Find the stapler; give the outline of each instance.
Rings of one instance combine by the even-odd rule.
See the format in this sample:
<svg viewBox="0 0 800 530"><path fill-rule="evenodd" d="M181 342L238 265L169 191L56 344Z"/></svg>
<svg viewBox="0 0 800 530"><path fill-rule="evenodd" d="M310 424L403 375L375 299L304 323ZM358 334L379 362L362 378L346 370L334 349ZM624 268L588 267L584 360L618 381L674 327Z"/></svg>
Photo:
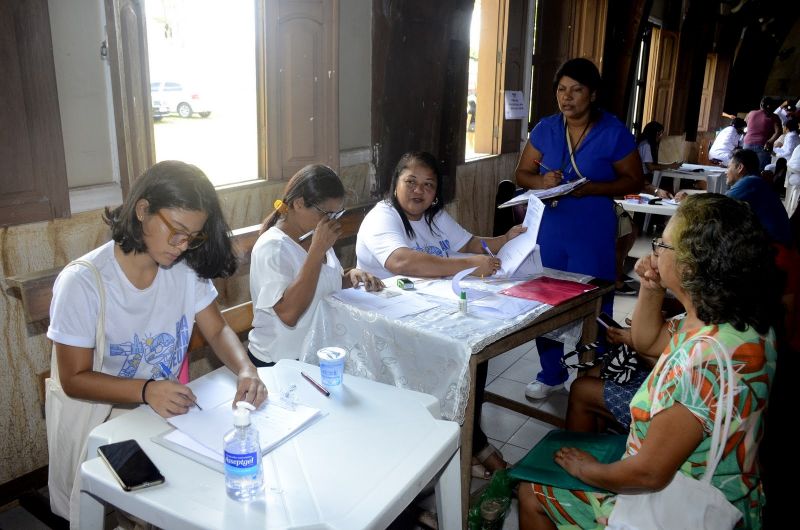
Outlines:
<svg viewBox="0 0 800 530"><path fill-rule="evenodd" d="M655 205L660 204L660 203L662 200L663 199L659 197L655 197L653 198L648 200L647 204L650 205Z"/></svg>

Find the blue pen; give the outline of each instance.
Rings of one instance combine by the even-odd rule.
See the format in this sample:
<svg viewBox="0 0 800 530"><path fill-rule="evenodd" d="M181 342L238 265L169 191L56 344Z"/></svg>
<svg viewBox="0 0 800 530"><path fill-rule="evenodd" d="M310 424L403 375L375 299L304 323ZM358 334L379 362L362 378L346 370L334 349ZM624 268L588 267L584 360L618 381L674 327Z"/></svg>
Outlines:
<svg viewBox="0 0 800 530"><path fill-rule="evenodd" d="M173 381L177 381L177 379L172 373L168 365L163 362L158 362L162 372L162 375L168 379ZM203 410L197 402L193 400L193 404L200 410Z"/></svg>
<svg viewBox="0 0 800 530"><path fill-rule="evenodd" d="M495 258L496 257L492 251L489 248L487 244L484 240L481 240L481 244L483 248L486 252L489 255L493 258Z"/></svg>

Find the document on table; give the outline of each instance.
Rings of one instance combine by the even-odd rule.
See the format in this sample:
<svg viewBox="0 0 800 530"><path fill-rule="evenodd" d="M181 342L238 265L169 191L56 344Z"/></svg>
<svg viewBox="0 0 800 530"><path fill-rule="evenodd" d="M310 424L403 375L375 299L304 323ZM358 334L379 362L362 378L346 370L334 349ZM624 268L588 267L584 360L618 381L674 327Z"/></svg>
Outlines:
<svg viewBox="0 0 800 530"><path fill-rule="evenodd" d="M510 319L526 313L543 304L537 301L527 300L493 293L469 304L469 313L478 316L502 320Z"/></svg>
<svg viewBox="0 0 800 530"><path fill-rule="evenodd" d="M436 307L436 304L417 296L413 296L391 289L385 289L379 292L368 292L364 290L348 288L335 292L331 296L343 302L365 311L375 312L391 319L396 319L420 313Z"/></svg>
<svg viewBox="0 0 800 530"><path fill-rule="evenodd" d="M540 199L552 198L568 194L576 188L587 182L586 178L581 178L576 180L567 182L551 188L530 190L507 201L498 206L498 208L503 208L527 202L530 197L534 196Z"/></svg>
<svg viewBox="0 0 800 530"><path fill-rule="evenodd" d="M501 269L497 272L497 277L518 277L535 275L543 272L540 254L537 243L538 234L545 206L539 198L531 196L528 200L525 218L523 224L527 230L506 243L496 255L501 261Z"/></svg>
<svg viewBox="0 0 800 530"><path fill-rule="evenodd" d="M178 451L188 450L200 456L186 455L220 471L223 460L223 436L233 428L232 396L236 393L235 380L229 377L213 377L201 380L193 388L197 401L202 404L203 410L193 408L186 414L169 418L167 421L177 429L154 438L156 442ZM297 403L292 410L269 399L251 414L251 424L258 430L262 454L267 453L306 427L321 415L320 410ZM219 467L211 464L218 463Z"/></svg>

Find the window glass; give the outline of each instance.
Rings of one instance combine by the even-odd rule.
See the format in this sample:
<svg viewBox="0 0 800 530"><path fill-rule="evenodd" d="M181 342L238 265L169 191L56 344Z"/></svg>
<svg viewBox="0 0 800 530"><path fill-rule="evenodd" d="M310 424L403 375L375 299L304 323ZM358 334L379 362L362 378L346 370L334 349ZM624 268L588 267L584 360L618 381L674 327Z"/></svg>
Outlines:
<svg viewBox="0 0 800 530"><path fill-rule="evenodd" d="M255 10L254 2L245 0L146 0L147 41L156 157L157 161L175 159L194 164L201 168L216 186L258 178Z"/></svg>

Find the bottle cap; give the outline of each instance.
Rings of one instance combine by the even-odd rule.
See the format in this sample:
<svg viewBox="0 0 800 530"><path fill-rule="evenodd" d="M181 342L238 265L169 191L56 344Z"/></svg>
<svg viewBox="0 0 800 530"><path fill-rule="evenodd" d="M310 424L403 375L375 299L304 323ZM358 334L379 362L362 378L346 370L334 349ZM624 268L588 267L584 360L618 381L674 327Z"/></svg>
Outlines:
<svg viewBox="0 0 800 530"><path fill-rule="evenodd" d="M250 425L250 411L255 410L255 407L251 403L244 401L238 401L236 404L236 408L233 413L234 417L234 426L241 427Z"/></svg>
<svg viewBox="0 0 800 530"><path fill-rule="evenodd" d="M461 290L460 297L461 300L466 300L467 298L467 294L465 290Z"/></svg>

